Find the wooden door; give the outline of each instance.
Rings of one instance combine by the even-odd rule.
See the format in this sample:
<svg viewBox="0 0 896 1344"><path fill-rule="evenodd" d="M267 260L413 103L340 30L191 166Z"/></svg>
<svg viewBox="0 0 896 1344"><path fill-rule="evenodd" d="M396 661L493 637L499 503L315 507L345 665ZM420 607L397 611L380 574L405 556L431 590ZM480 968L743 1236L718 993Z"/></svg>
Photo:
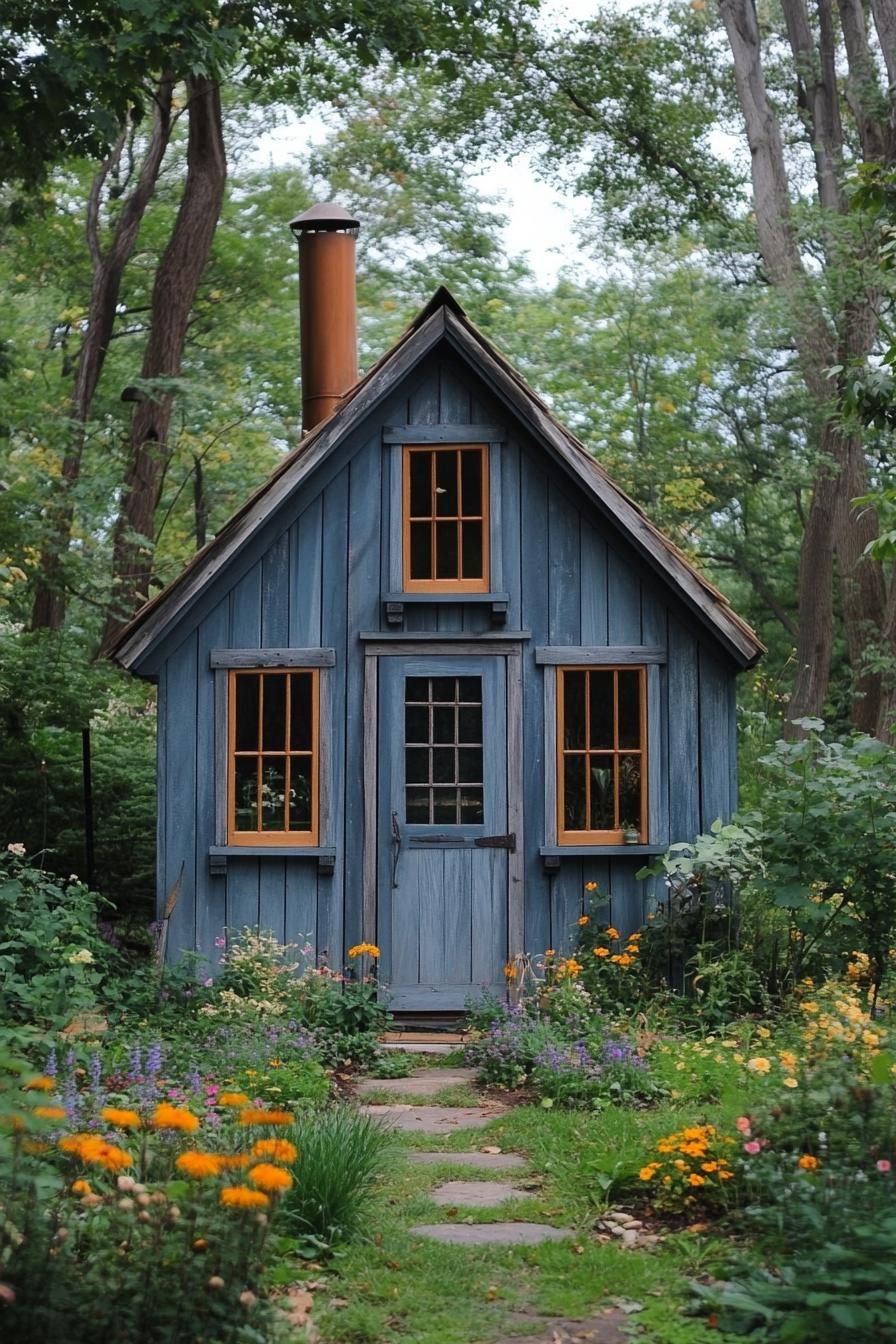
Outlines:
<svg viewBox="0 0 896 1344"><path fill-rule="evenodd" d="M503 968L508 956L508 860L516 839L508 834L507 705L507 661L504 656L382 656L379 670L377 939L381 952L380 968L395 1010L455 1010L484 989L504 994Z"/></svg>

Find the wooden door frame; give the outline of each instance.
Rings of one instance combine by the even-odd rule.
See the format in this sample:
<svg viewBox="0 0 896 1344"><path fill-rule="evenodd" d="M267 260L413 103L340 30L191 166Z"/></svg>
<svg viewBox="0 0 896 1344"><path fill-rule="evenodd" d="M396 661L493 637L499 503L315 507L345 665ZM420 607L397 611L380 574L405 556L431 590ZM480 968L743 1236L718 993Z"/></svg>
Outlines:
<svg viewBox="0 0 896 1344"><path fill-rule="evenodd" d="M385 657L493 656L505 658L506 664L507 768L507 830L516 834L516 848L507 854L508 891L507 904L508 957L523 951L524 927L524 878L525 862L523 805L522 676L521 641L474 640L418 641L408 640L366 643L364 650L363 720L364 724L363 777L362 940L375 943L377 934L379 705L378 700L379 659Z"/></svg>

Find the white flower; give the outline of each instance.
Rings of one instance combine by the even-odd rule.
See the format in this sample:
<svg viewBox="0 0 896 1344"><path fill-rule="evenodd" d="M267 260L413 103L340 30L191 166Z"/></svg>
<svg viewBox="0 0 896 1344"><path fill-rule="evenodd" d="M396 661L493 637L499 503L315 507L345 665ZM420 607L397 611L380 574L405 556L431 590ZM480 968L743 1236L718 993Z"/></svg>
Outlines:
<svg viewBox="0 0 896 1344"><path fill-rule="evenodd" d="M7 851L18 857L24 857L26 852L25 846L23 843L13 842L7 845Z"/></svg>
<svg viewBox="0 0 896 1344"><path fill-rule="evenodd" d="M92 952L88 948L83 948L67 957L69 964L76 965L81 964L83 965L92 964L95 960Z"/></svg>

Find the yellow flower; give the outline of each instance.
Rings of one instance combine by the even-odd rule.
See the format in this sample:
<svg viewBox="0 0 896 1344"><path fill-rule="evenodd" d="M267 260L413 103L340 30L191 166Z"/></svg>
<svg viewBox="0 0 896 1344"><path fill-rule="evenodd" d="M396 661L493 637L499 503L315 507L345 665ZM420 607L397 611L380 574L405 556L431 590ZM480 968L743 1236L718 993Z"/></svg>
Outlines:
<svg viewBox="0 0 896 1344"><path fill-rule="evenodd" d="M39 1075L29 1080L24 1086L24 1090L35 1090L47 1092L52 1092L55 1087L55 1082L53 1078L45 1075Z"/></svg>
<svg viewBox="0 0 896 1344"><path fill-rule="evenodd" d="M585 926L589 924L590 920L589 916L583 914L578 918L577 922L579 926Z"/></svg>
<svg viewBox="0 0 896 1344"><path fill-rule="evenodd" d="M801 1169L808 1170L815 1170L820 1165L818 1160L815 1156L808 1154L803 1154L798 1161L798 1165Z"/></svg>
<svg viewBox="0 0 896 1344"><path fill-rule="evenodd" d="M516 968L509 962L505 964L503 970L504 976L506 980L511 981L516 978Z"/></svg>
<svg viewBox="0 0 896 1344"><path fill-rule="evenodd" d="M236 1208L262 1208L267 1206L269 1202L267 1195L260 1191L252 1189L244 1185L237 1185L224 1188L220 1191L219 1200L222 1206Z"/></svg>
<svg viewBox="0 0 896 1344"><path fill-rule="evenodd" d="M766 1027L760 1025L757 1029L757 1034L761 1039L766 1039L770 1038L771 1034L770 1030Z"/></svg>
<svg viewBox="0 0 896 1344"><path fill-rule="evenodd" d="M604 958L608 956L610 951L605 947L595 947L594 950L594 955L599 958Z"/></svg>
<svg viewBox="0 0 896 1344"><path fill-rule="evenodd" d="M298 1152L295 1146L287 1140L279 1138L257 1140L252 1148L252 1155L258 1157L267 1157L277 1162L288 1163L295 1161L298 1156Z"/></svg>
<svg viewBox="0 0 896 1344"><path fill-rule="evenodd" d="M589 892L595 892L598 888L598 883L595 881L590 881L585 884L585 890Z"/></svg>
<svg viewBox="0 0 896 1344"><path fill-rule="evenodd" d="M779 1055L779 1060L783 1068L787 1070L792 1070L796 1068L797 1064L797 1057L793 1052L787 1051L781 1051Z"/></svg>
<svg viewBox="0 0 896 1344"><path fill-rule="evenodd" d="M172 1129L187 1132L195 1132L199 1127L199 1119L186 1109L173 1106L167 1103L161 1103L156 1107L151 1120L151 1125L157 1129Z"/></svg>
<svg viewBox="0 0 896 1344"><path fill-rule="evenodd" d="M51 1105L41 1105L33 1108L33 1114L37 1117L49 1120L59 1120L66 1118L66 1112L64 1107Z"/></svg>
<svg viewBox="0 0 896 1344"><path fill-rule="evenodd" d="M609 939L614 940L618 939L620 935L619 934L618 930L611 926L606 931L606 935Z"/></svg>
<svg viewBox="0 0 896 1344"><path fill-rule="evenodd" d="M791 1089L798 1087L798 1080L792 1076L789 1076L783 1079L783 1085Z"/></svg>
<svg viewBox="0 0 896 1344"><path fill-rule="evenodd" d="M101 1117L114 1126L127 1129L138 1128L142 1122L139 1115L135 1110L112 1107L104 1107L101 1111Z"/></svg>
<svg viewBox="0 0 896 1344"><path fill-rule="evenodd" d="M760 1056L749 1059L746 1066L751 1071L755 1073L768 1074L771 1066L768 1058Z"/></svg>
<svg viewBox="0 0 896 1344"><path fill-rule="evenodd" d="M650 1181L654 1177L657 1167L656 1169L655 1163L642 1168L639 1173L640 1180L645 1181Z"/></svg>
<svg viewBox="0 0 896 1344"><path fill-rule="evenodd" d="M719 1164L714 1161L709 1161L701 1164L701 1170L709 1173L713 1173L719 1170Z"/></svg>
<svg viewBox="0 0 896 1344"><path fill-rule="evenodd" d="M633 964L633 957L627 953L623 953L617 958L613 960L617 960L619 965L623 967L627 967Z"/></svg>
<svg viewBox="0 0 896 1344"><path fill-rule="evenodd" d="M691 1173L688 1178L688 1184L694 1187L702 1186L705 1182L705 1177L702 1176L696 1173Z"/></svg>
<svg viewBox="0 0 896 1344"><path fill-rule="evenodd" d="M380 957L380 949L375 945L371 943L361 943L349 949L348 950L348 958L353 959L363 954L367 954L375 959Z"/></svg>
<svg viewBox="0 0 896 1344"><path fill-rule="evenodd" d="M290 1174L279 1167L269 1163L260 1163L251 1168L248 1173L249 1180L256 1186L265 1191L275 1193L290 1188L292 1184L292 1178Z"/></svg>
<svg viewBox="0 0 896 1344"><path fill-rule="evenodd" d="M219 1155L192 1150L185 1152L176 1158L175 1166L186 1175L196 1179L213 1178L218 1176L222 1169L222 1163Z"/></svg>
<svg viewBox="0 0 896 1344"><path fill-rule="evenodd" d="M558 970L559 975L568 977L574 979L579 975L583 967L573 956L560 963Z"/></svg>
<svg viewBox="0 0 896 1344"><path fill-rule="evenodd" d="M243 1125L249 1126L254 1125L276 1125L293 1123L294 1117L292 1113L287 1111L267 1110L252 1108L247 1108L239 1113L239 1122Z"/></svg>
<svg viewBox="0 0 896 1344"><path fill-rule="evenodd" d="M225 1106L244 1106L248 1104L250 1099L247 1095L241 1092L223 1092L218 1095L217 1104Z"/></svg>

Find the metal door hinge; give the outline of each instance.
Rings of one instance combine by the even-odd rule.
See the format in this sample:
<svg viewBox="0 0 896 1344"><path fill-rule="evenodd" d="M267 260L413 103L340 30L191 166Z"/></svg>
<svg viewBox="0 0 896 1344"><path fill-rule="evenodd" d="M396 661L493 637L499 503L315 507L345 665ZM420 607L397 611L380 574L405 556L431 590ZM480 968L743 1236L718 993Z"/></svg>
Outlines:
<svg viewBox="0 0 896 1344"><path fill-rule="evenodd" d="M516 836L514 832L509 834L477 837L474 841L475 847L486 848L505 849L513 854L516 850Z"/></svg>

